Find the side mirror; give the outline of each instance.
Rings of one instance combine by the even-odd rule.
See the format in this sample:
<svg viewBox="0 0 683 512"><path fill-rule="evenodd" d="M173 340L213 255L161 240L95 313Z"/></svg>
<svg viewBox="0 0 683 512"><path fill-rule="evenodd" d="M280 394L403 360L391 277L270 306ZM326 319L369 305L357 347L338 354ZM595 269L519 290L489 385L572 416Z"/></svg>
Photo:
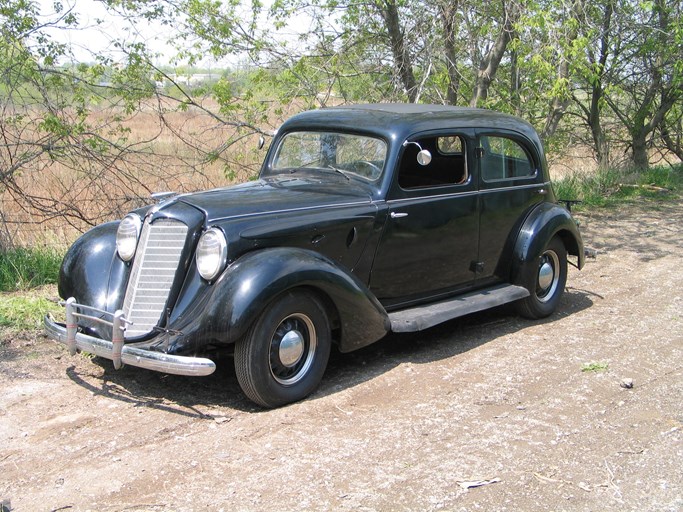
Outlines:
<svg viewBox="0 0 683 512"><path fill-rule="evenodd" d="M417 162L422 166L428 166L432 159L432 156L429 150L423 149L417 154Z"/></svg>
<svg viewBox="0 0 683 512"><path fill-rule="evenodd" d="M419 143L412 141L406 140L403 144L404 147L410 144L416 145L420 150L417 156L417 161L419 165L424 166L429 165L432 159L432 156L430 151L421 147Z"/></svg>
<svg viewBox="0 0 683 512"><path fill-rule="evenodd" d="M258 148L259 150L263 149L263 148L265 144L265 139L263 135L260 135L258 143Z"/></svg>

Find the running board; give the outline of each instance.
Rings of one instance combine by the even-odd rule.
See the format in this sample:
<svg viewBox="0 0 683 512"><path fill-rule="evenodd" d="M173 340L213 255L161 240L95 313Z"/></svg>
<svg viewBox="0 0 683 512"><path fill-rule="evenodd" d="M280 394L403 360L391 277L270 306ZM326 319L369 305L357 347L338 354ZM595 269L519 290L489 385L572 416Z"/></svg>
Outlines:
<svg viewBox="0 0 683 512"><path fill-rule="evenodd" d="M524 287L507 284L503 284L442 301L389 313L389 318L391 322L391 328L393 332L412 332L424 330L446 321L451 320L472 313L488 309L524 298L530 295L529 291Z"/></svg>

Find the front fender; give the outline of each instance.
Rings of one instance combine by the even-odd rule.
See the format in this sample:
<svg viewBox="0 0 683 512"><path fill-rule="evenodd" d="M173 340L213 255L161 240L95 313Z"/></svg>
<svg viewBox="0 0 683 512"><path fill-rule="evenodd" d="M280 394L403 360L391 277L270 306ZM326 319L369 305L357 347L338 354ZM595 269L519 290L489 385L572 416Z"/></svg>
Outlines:
<svg viewBox="0 0 683 512"><path fill-rule="evenodd" d="M577 256L577 265L580 270L584 266L585 258L582 239L577 224L566 208L554 203L542 203L529 214L521 228L514 247L512 258L512 282L520 285L523 279L522 274L523 267L529 262L540 256L551 239L556 235L561 238L569 254Z"/></svg>
<svg viewBox="0 0 683 512"><path fill-rule="evenodd" d="M113 221L95 227L83 234L68 250L62 262L58 283L59 296L63 298L74 297L78 303L89 305L105 311L114 312L121 305L130 267L116 256L116 234L119 222ZM110 337L109 330L101 324L82 319L79 323L82 327L88 328L90 333L102 337Z"/></svg>
<svg viewBox="0 0 683 512"><path fill-rule="evenodd" d="M178 344L198 338L211 338L223 344L235 342L245 335L250 326L272 300L288 290L301 287L311 288L324 296L328 305L333 305L335 313L339 320L340 331L339 348L343 353L363 347L383 337L389 331L390 325L387 314L379 302L357 278L320 254L309 250L283 247L266 249L248 253L229 266L215 283L203 287L203 298L199 297L185 309L184 319L194 318L191 323L184 325L182 321L175 323L184 335L175 339ZM172 352L180 352L189 347L169 346Z"/></svg>
<svg viewBox="0 0 683 512"><path fill-rule="evenodd" d="M114 221L99 225L91 229L78 238L66 253L61 265L58 284L59 295L63 298L74 297L81 303L91 305L100 309L106 309L106 302L112 260L116 252L116 234L118 222Z"/></svg>

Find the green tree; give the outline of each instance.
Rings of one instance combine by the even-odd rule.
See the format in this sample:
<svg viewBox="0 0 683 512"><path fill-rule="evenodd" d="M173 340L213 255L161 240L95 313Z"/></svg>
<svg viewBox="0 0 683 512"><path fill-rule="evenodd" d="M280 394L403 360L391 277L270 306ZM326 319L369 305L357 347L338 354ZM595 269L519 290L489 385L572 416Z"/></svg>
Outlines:
<svg viewBox="0 0 683 512"><path fill-rule="evenodd" d="M648 3L624 2L619 13L621 17L616 44L621 49L619 65L615 67L606 101L629 135L630 163L634 168L643 169L649 166L648 148L656 143L655 133L662 126L669 111L683 100L683 38L682 3L677 0L655 0Z"/></svg>
<svg viewBox="0 0 683 512"><path fill-rule="evenodd" d="M0 191L3 210L0 248L13 243L13 229L20 221L10 215L19 215L39 223L58 218L80 231L94 224L117 217L145 201L151 192L188 181L179 177L195 174L196 187L210 185L205 170L210 166L222 165L226 174L247 179L254 170L237 166L235 159L245 162L244 153L232 155L226 149L249 135L265 131L252 125L243 111L233 116L230 106L238 100L231 96L226 80L213 86L221 98L219 111L203 103L201 90L195 95L171 73L165 72L154 64L155 56L144 42L133 40L114 40L117 55L93 54L91 63L77 63L70 47L54 37L55 32L80 30L79 17L66 5L55 1L53 11L43 14L35 2L0 0ZM172 123L174 112L191 110L203 121L200 128ZM144 133L132 134L130 127L135 124L144 117ZM160 89L157 83L172 83L169 90ZM157 10L135 15L155 17ZM169 137L174 141L169 145L164 142ZM220 139L211 132L220 132Z"/></svg>

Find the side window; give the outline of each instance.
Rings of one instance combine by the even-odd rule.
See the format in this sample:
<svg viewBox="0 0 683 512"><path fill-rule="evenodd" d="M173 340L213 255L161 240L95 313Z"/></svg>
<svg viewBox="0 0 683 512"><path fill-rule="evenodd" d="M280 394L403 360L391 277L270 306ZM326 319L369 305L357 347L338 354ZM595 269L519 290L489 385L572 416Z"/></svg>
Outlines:
<svg viewBox="0 0 683 512"><path fill-rule="evenodd" d="M411 189L462 184L468 182L469 174L467 168L465 146L465 141L463 137L456 135L423 138L415 140L422 148L430 151L432 155L432 161L424 167L417 162L417 155L420 149L414 144L410 144L405 147L401 160L398 178L399 186L404 189Z"/></svg>
<svg viewBox="0 0 683 512"><path fill-rule="evenodd" d="M482 176L485 181L490 181L511 179L532 177L536 175L536 170L530 157L526 150L516 141L510 138L499 136L492 136L486 135L480 137L481 159L480 158Z"/></svg>
<svg viewBox="0 0 683 512"><path fill-rule="evenodd" d="M449 155L464 155L464 144L460 136L445 136L443 137L437 137L437 147L440 154Z"/></svg>

